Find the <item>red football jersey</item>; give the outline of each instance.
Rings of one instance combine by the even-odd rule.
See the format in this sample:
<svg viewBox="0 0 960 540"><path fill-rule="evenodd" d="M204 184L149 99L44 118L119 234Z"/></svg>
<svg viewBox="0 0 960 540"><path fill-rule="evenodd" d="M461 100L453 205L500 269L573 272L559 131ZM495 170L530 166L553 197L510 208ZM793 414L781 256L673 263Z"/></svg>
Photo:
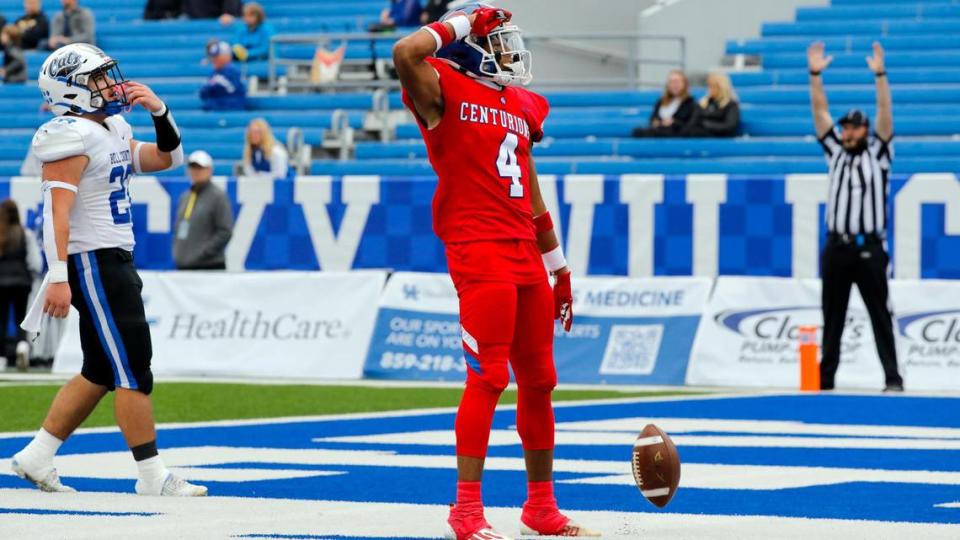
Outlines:
<svg viewBox="0 0 960 540"><path fill-rule="evenodd" d="M432 130L418 122L428 153L429 159L439 179L433 202L433 230L445 244L491 240L536 240L529 190L531 144L543 138L543 123L549 111L549 105L544 97L525 89L514 87L501 88L481 82L459 72L457 68L440 59L428 58L438 73L444 104L442 119ZM409 96L404 91L403 102L416 116L416 110Z"/></svg>

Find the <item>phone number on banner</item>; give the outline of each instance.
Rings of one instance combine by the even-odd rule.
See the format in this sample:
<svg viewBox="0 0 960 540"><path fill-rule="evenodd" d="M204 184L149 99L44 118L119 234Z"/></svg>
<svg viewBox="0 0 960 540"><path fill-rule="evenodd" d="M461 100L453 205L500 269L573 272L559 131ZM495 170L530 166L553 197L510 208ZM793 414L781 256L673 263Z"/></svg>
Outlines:
<svg viewBox="0 0 960 540"><path fill-rule="evenodd" d="M381 355L380 368L387 370L416 370L428 372L466 372L465 360L462 356L458 358L452 355L422 354L386 351Z"/></svg>

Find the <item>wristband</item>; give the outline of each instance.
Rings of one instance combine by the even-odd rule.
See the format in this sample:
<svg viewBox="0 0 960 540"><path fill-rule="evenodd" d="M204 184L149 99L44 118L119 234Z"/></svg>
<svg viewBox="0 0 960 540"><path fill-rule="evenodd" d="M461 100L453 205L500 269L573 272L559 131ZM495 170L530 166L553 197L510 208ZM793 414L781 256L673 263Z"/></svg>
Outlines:
<svg viewBox="0 0 960 540"><path fill-rule="evenodd" d="M558 246L550 251L542 254L542 258L545 266L550 273L554 273L568 265L567 264L561 247Z"/></svg>
<svg viewBox="0 0 960 540"><path fill-rule="evenodd" d="M454 40L461 40L470 35L471 31L472 25L468 17L464 15L458 15L446 21L452 25L455 31Z"/></svg>
<svg viewBox="0 0 960 540"><path fill-rule="evenodd" d="M441 22L435 22L423 27L422 28L432 35L436 43L436 50L439 50L453 41L453 37L450 33L445 23Z"/></svg>
<svg viewBox="0 0 960 540"><path fill-rule="evenodd" d="M884 77L888 74L887 73L885 70L877 73L875 73L875 77L878 78Z"/></svg>
<svg viewBox="0 0 960 540"><path fill-rule="evenodd" d="M820 76L822 73L822 69L821 71L817 71L811 70L809 72L810 76Z"/></svg>
<svg viewBox="0 0 960 540"><path fill-rule="evenodd" d="M60 283L68 281L68 269L67 262L59 260L48 263L48 283Z"/></svg>
<svg viewBox="0 0 960 540"><path fill-rule="evenodd" d="M158 150L165 152L170 152L176 149L181 143L181 136L179 130L166 103L158 113L151 113L156 133L156 142Z"/></svg>
<svg viewBox="0 0 960 540"><path fill-rule="evenodd" d="M534 218L534 222L536 229L537 235L547 232L553 229L554 227L550 213L547 212L543 214Z"/></svg>

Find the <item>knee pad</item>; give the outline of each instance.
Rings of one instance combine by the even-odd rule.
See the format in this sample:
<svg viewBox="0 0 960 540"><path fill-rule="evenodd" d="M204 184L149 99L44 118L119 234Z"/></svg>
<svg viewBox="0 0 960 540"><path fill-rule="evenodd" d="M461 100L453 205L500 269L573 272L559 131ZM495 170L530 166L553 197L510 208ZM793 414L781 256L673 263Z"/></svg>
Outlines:
<svg viewBox="0 0 960 540"><path fill-rule="evenodd" d="M480 354L475 354L465 347L464 351L468 367L467 384L482 387L487 390L498 394L503 392L509 384L508 357L508 346L492 346L483 350Z"/></svg>

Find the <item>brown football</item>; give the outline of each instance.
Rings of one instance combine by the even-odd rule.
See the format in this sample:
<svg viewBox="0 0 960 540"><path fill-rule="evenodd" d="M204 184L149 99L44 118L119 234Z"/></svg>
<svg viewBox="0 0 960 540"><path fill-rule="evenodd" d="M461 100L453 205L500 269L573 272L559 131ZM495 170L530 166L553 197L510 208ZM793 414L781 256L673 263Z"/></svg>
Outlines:
<svg viewBox="0 0 960 540"><path fill-rule="evenodd" d="M648 424L639 435L633 447L632 470L635 481L642 495L655 506L662 508L668 504L677 491L681 474L681 462L676 448L668 435L658 427L652 424Z"/></svg>

